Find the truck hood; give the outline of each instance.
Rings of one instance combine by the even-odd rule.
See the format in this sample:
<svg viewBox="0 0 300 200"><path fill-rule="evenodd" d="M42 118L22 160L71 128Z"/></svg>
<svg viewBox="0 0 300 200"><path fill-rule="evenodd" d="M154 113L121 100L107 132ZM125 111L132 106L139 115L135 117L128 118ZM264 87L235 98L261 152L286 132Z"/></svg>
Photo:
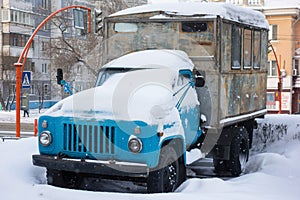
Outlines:
<svg viewBox="0 0 300 200"><path fill-rule="evenodd" d="M49 109L44 115L53 116L59 116L81 118L86 118L100 120L111 120L142 121L148 124L155 124L160 120L164 119L164 122L168 124L165 120L172 122L176 121L180 121L179 113L175 107L177 100L173 95L172 86L174 83L176 75L174 72L167 69L144 69L125 73L121 73L113 75L100 86L77 93L62 100Z"/></svg>

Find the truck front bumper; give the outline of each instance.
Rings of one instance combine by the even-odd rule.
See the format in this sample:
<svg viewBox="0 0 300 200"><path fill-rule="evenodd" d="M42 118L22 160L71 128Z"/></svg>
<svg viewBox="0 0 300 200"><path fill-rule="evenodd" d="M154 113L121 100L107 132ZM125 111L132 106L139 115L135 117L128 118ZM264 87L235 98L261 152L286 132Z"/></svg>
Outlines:
<svg viewBox="0 0 300 200"><path fill-rule="evenodd" d="M105 161L85 159L60 158L56 156L38 155L33 155L32 158L33 164L37 166L44 167L48 169L52 169L72 172L86 174L90 176L99 176L104 178L106 177L110 179L117 179L124 178L128 177L129 179L134 178L132 179L147 178L149 174L149 169L146 165L138 163L133 163L110 161Z"/></svg>

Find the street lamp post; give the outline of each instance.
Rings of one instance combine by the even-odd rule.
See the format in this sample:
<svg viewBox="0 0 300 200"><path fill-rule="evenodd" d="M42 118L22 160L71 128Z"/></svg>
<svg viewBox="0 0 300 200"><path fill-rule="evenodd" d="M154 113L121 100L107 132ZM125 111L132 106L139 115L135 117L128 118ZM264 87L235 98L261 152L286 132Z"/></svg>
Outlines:
<svg viewBox="0 0 300 200"><path fill-rule="evenodd" d="M279 64L276 53L273 46L269 40L269 45L271 48L275 58L276 62L278 77L278 86L277 84L278 90L278 94L279 106L279 110L278 114L282 114L282 100L281 96L282 88L282 77Z"/></svg>
<svg viewBox="0 0 300 200"><path fill-rule="evenodd" d="M66 10L78 8L83 9L88 11L88 33L92 32L91 31L91 9L84 6L75 5L71 6L68 6L54 12L42 21L32 34L30 38L28 40L19 58L17 63L13 64L16 68L16 137L19 138L20 136L20 105L21 87L22 83L21 82L22 76L22 72L24 69L24 67L29 50L35 36L42 27L53 17L59 13Z"/></svg>

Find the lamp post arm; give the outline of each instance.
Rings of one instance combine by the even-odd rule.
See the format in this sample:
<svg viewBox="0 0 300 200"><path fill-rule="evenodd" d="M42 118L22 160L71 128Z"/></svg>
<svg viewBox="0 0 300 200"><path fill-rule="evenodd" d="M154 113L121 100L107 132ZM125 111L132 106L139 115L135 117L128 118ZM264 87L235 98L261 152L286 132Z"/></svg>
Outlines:
<svg viewBox="0 0 300 200"><path fill-rule="evenodd" d="M34 31L28 40L19 58L17 63L13 64L16 68L16 137L19 138L20 136L20 102L21 88L22 82L21 84L22 78L22 71L24 70L24 66L26 62L27 56L31 45L35 36L44 25L53 17L59 13L66 10L71 9L78 8L83 9L88 11L88 33L92 32L91 31L91 9L87 7L78 5L74 5L72 6L68 6L56 11L52 13L41 22Z"/></svg>
<svg viewBox="0 0 300 200"><path fill-rule="evenodd" d="M282 100L281 96L282 86L282 78L280 70L280 68L276 53L273 46L271 42L269 40L269 45L271 48L275 58L276 62L278 77L278 87L279 103L279 112L277 113L281 114L282 112Z"/></svg>

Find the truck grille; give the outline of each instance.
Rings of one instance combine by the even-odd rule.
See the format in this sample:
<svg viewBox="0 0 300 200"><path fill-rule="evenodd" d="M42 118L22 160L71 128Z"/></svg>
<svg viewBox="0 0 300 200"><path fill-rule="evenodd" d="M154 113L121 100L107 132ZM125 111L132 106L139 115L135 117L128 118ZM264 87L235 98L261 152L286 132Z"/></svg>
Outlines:
<svg viewBox="0 0 300 200"><path fill-rule="evenodd" d="M64 151L76 152L102 154L114 154L115 152L114 144L115 144L115 126L103 126L93 125L65 123L63 124L64 132Z"/></svg>

